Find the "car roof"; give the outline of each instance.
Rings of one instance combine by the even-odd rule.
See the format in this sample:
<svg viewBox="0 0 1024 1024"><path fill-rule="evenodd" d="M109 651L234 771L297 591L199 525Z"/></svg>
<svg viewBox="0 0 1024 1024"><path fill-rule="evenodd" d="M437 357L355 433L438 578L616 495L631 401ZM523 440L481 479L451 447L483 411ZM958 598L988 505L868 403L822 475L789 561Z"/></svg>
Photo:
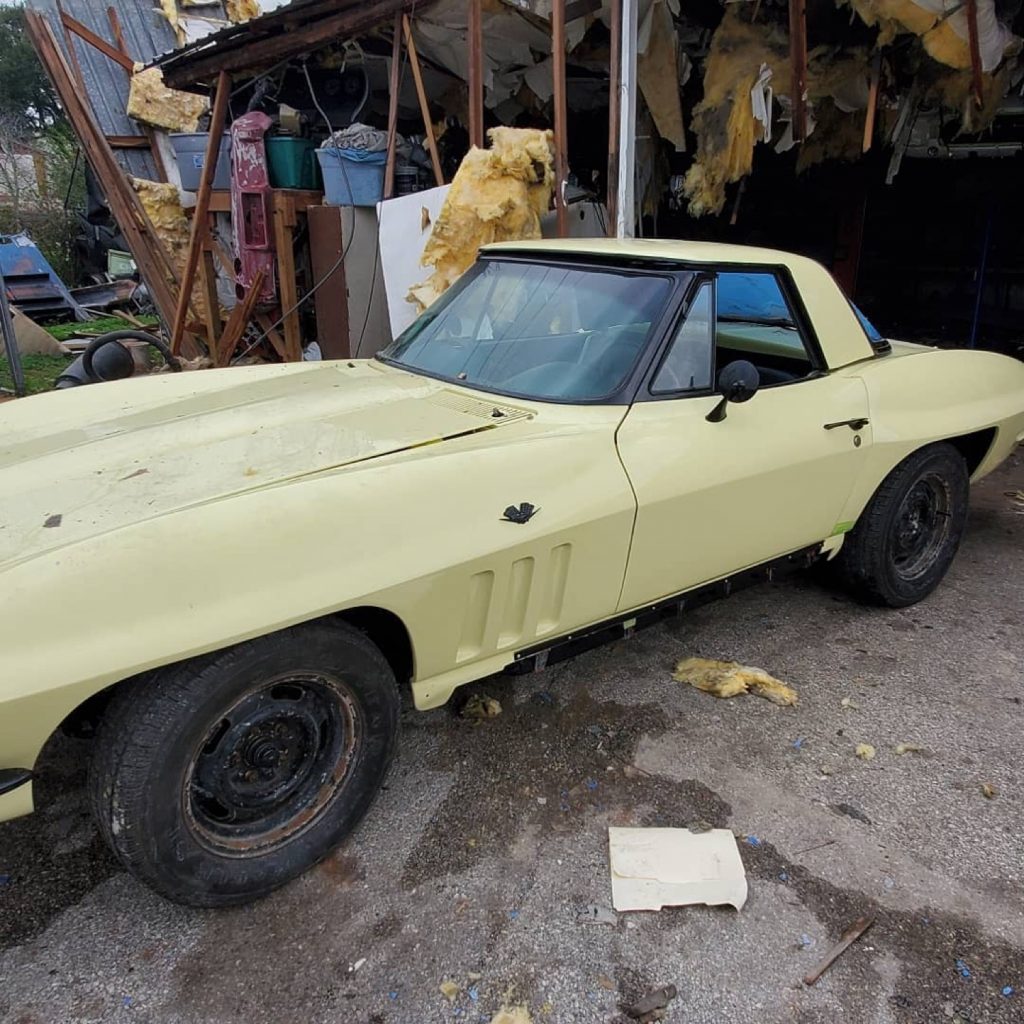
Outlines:
<svg viewBox="0 0 1024 1024"><path fill-rule="evenodd" d="M626 258L631 259L667 260L707 264L724 263L792 266L807 262L807 258L781 250L751 246L702 241L662 239L569 238L565 239L542 239L493 243L480 250L485 253L528 252Z"/></svg>

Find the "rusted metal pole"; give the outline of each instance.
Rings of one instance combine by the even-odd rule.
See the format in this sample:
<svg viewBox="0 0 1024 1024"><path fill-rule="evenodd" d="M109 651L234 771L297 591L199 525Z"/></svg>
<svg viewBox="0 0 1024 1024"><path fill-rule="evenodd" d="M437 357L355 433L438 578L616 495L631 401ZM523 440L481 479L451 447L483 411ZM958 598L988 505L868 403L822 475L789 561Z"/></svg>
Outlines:
<svg viewBox="0 0 1024 1024"><path fill-rule="evenodd" d="M615 237L619 162L621 55L622 15L621 0L610 0L609 98L608 148L609 152L607 170L606 203L608 218L607 232L610 237Z"/></svg>
<svg viewBox="0 0 1024 1024"><path fill-rule="evenodd" d="M174 354L178 354L185 328L185 322L203 243L208 227L207 222L212 185L218 161L230 94L230 78L226 72L220 71L218 79L196 205L192 221L189 246L180 286L171 338L171 349Z"/></svg>
<svg viewBox="0 0 1024 1024"><path fill-rule="evenodd" d="M621 0L621 21L619 115L620 122L618 147L619 159L615 224L616 237L626 238L635 236L636 225L635 153L636 143L637 73L638 0Z"/></svg>
<svg viewBox="0 0 1024 1024"><path fill-rule="evenodd" d="M564 190L568 174L567 161L567 112L566 87L565 0L553 0L551 17L552 25L553 85L555 151L555 200L558 237L567 237L568 221Z"/></svg>
<svg viewBox="0 0 1024 1024"><path fill-rule="evenodd" d="M387 154L383 198L390 199L394 192L394 180L397 134L397 122L400 84L400 69L402 46L402 15L400 11L395 17L393 31L389 91Z"/></svg>
<svg viewBox="0 0 1024 1024"><path fill-rule="evenodd" d="M966 10L972 74L972 90L975 104L979 109L983 104L983 72L979 42L977 0L966 0Z"/></svg>
<svg viewBox="0 0 1024 1024"><path fill-rule="evenodd" d="M484 141L483 70L483 40L481 0L468 0L468 41L469 55L468 80L469 132L471 145L483 148Z"/></svg>
<svg viewBox="0 0 1024 1024"><path fill-rule="evenodd" d="M806 139L807 129L806 102L807 76L806 0L789 0L790 57L792 70L791 91L793 140L798 142Z"/></svg>

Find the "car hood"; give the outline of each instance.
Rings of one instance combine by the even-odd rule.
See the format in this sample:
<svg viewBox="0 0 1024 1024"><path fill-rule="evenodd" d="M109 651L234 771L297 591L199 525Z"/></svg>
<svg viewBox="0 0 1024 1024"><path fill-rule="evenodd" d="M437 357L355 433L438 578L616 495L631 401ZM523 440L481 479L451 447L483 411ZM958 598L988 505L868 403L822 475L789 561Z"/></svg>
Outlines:
<svg viewBox="0 0 1024 1024"><path fill-rule="evenodd" d="M210 370L90 386L3 404L0 420L0 569L134 523L232 496L484 430L494 430L529 416L531 411L374 362L357 361Z"/></svg>

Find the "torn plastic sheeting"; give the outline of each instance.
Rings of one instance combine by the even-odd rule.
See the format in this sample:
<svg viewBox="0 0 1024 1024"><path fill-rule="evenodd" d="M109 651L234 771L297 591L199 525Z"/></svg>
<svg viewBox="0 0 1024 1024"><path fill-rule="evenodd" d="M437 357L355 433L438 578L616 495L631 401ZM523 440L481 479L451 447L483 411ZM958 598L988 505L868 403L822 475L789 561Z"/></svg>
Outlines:
<svg viewBox="0 0 1024 1024"><path fill-rule="evenodd" d="M772 110L773 90L771 86L772 70L765 64L761 64L759 75L751 91L752 112L754 117L762 126L760 141L769 142L772 136Z"/></svg>
<svg viewBox="0 0 1024 1024"><path fill-rule="evenodd" d="M624 828L610 827L608 831L613 904L616 911L659 910L664 907L696 904L715 905L729 904L740 910L746 901L748 889L744 868L734 834L728 829L713 829L700 833L674 828Z"/></svg>
<svg viewBox="0 0 1024 1024"><path fill-rule="evenodd" d="M471 148L459 167L423 252L421 265L435 269L428 280L410 289L409 300L425 310L474 262L480 246L498 241L541 238L541 217L550 205L554 184L550 131L499 127L488 130L491 149Z"/></svg>
<svg viewBox="0 0 1024 1024"><path fill-rule="evenodd" d="M968 22L963 0L848 0L864 24L879 27L878 46L888 45L901 31L919 36L926 51L934 59L951 67L962 69L971 68ZM994 0L977 0L977 23L979 48L983 71L990 72L997 67L1014 38L1010 29L997 19Z"/></svg>
<svg viewBox="0 0 1024 1024"><path fill-rule="evenodd" d="M676 666L673 676L675 680L720 698L730 698L747 692L751 692L781 706L793 706L799 701L795 690L767 673L762 669L737 663L692 657L680 661Z"/></svg>
<svg viewBox="0 0 1024 1024"><path fill-rule="evenodd" d="M192 93L171 89L164 84L162 71L157 67L134 71L131 79L127 109L128 116L148 124L171 131L189 133L197 131L199 119L208 109L208 102L205 98Z"/></svg>

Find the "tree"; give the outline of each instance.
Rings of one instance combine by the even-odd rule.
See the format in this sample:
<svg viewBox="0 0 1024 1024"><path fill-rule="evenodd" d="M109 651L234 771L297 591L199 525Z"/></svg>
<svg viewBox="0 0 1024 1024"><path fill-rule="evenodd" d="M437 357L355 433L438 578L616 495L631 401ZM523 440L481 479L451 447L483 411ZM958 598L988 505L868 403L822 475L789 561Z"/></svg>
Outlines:
<svg viewBox="0 0 1024 1024"><path fill-rule="evenodd" d="M21 5L14 7L0 7L0 115L9 123L13 121L24 126L31 131L41 132L63 121L63 113L56 95L28 37Z"/></svg>

